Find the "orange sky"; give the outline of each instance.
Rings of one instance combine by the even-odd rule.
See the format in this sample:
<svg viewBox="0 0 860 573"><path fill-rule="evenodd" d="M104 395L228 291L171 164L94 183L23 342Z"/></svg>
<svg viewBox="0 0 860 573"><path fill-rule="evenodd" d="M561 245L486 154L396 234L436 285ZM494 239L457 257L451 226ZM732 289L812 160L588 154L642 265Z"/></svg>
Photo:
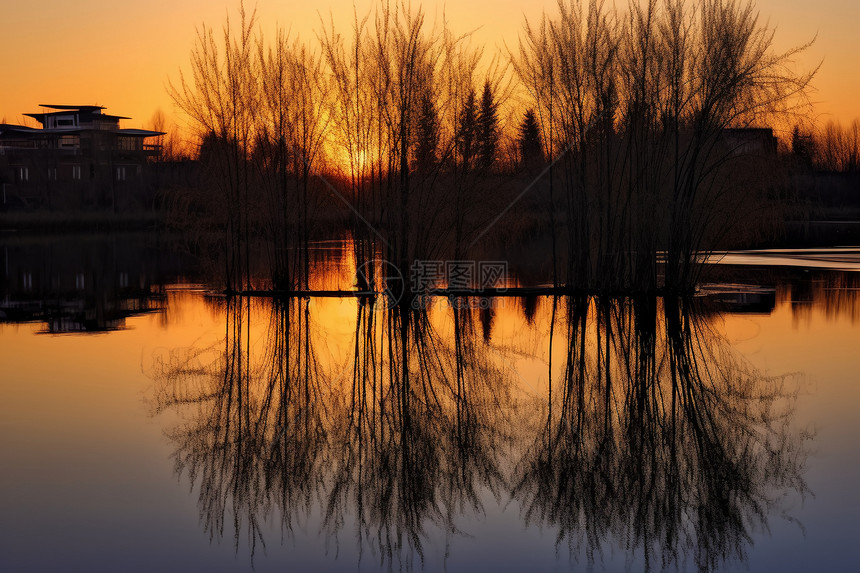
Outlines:
<svg viewBox="0 0 860 573"><path fill-rule="evenodd" d="M166 92L167 81L178 79L178 70L186 66L195 35L195 27L202 23L220 27L228 10L235 16L239 0L149 0L145 2L108 2L104 0L42 0L38 2L4 2L0 46L0 120L18 123L23 113L38 111L38 103L100 104L108 107L108 112L133 117L123 127L146 127L158 108L172 117L174 107ZM860 19L860 2L853 0L757 0L762 19L777 27L776 46L782 48L805 42L817 33L818 39L800 65L811 66L823 60L814 95L820 122L833 118L847 123L860 116L860 65L860 34L855 28ZM536 19L544 8L554 12L555 0L472 0L448 5L446 11L453 30L460 32L475 30L474 42L485 44L489 53L506 43L515 46L524 14ZM342 22L352 14L352 0L325 0L318 2L291 0L258 0L258 12L264 29L272 29L276 21L308 38L319 25L319 12L328 20L329 9ZM423 2L431 16L442 13L443 2ZM359 11L363 13L372 0L358 0Z"/></svg>

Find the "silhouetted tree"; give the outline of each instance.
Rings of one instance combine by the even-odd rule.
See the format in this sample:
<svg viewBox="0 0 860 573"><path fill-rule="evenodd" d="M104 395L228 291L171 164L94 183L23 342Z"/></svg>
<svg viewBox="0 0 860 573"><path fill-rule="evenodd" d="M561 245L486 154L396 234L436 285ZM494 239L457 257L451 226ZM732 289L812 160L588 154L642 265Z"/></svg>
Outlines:
<svg viewBox="0 0 860 573"><path fill-rule="evenodd" d="M477 124L478 116L475 91L471 90L467 96L463 105L458 123L457 144L461 166L465 171L471 168L475 154L475 145L478 126Z"/></svg>
<svg viewBox="0 0 860 573"><path fill-rule="evenodd" d="M701 256L732 231L759 223L751 218L762 214L766 191L754 171L737 168L742 159L720 144L725 129L769 121L777 114L796 109L813 74L794 74L790 61L804 46L780 54L773 51L773 31L762 25L751 3L717 0L688 3L671 0L629 1L626 11L599 0L560 0L556 17L544 16L538 26L525 25L525 34L512 66L529 93L547 143L545 150L565 150L558 163L561 214L565 217L567 264L561 281L582 289L654 291L661 283L671 289L688 290L699 279Z"/></svg>
<svg viewBox="0 0 860 573"><path fill-rule="evenodd" d="M434 165L437 160L437 150L439 143L439 123L438 116L435 105L428 94L424 94L421 99L421 103L418 117L417 126L415 159L419 168L425 169Z"/></svg>
<svg viewBox="0 0 860 573"><path fill-rule="evenodd" d="M240 3L238 28L227 20L219 37L212 28L204 26L198 33L196 43L191 53L191 77L181 74L178 84L171 84L169 90L170 95L177 107L187 115L193 129L201 139L213 134L218 141L226 144L210 148L219 157L212 165L215 170L210 181L225 206L223 219L224 283L229 291L250 286L251 217L254 187L248 157L255 135L257 105L259 94L258 63L255 57L253 36L256 28L256 15L254 10L249 12Z"/></svg>
<svg viewBox="0 0 860 573"><path fill-rule="evenodd" d="M494 164L499 138L499 126L497 110L497 104L490 81L486 81L482 92L480 108L477 115L476 126L477 151L481 168L488 169Z"/></svg>
<svg viewBox="0 0 860 573"><path fill-rule="evenodd" d="M855 120L851 125L843 127L840 123L829 122L819 134L817 149L817 163L821 169L833 172L855 172L860 171L860 120Z"/></svg>
<svg viewBox="0 0 860 573"><path fill-rule="evenodd" d="M533 109L528 109L525 113L519 129L519 135L518 142L520 154L521 168L528 170L533 169L544 161L543 150L542 150L540 129Z"/></svg>
<svg viewBox="0 0 860 573"><path fill-rule="evenodd" d="M800 162L807 166L811 167L814 165L816 156L816 144L814 136L810 133L802 131L799 126L795 126L792 132L792 153Z"/></svg>
<svg viewBox="0 0 860 573"><path fill-rule="evenodd" d="M698 278L700 253L713 248L728 232L755 226L750 214L763 212L764 185L744 180L738 159L722 143L723 130L767 121L802 95L811 75L794 75L787 66L801 48L774 55L771 31L761 25L752 5L733 1L631 0L625 11L600 0L560 0L556 17L545 16L538 27L528 26L513 68L531 99L523 123L500 121L500 103L509 97L501 74L491 71L477 95L475 73L481 54L445 27L427 29L422 10L381 2L363 18L355 16L351 38L325 27L319 35L319 52L278 32L273 41L259 32L253 12L242 9L240 26L225 25L223 39L204 27L191 54L191 73L170 90L200 139L214 133L216 158L199 195L224 205L210 210L222 217L225 284L233 290L251 286L251 253L265 253L275 288L306 285L308 255L295 255L309 240L317 209L325 195L343 204L355 246L357 267L381 254L406 270L414 259L437 257L448 248L458 259L495 224L496 204L478 200L499 197L497 177L491 191L481 175L504 161L507 149L527 168L550 156L559 160L547 173L549 226L552 232L553 283L574 288L653 291L662 285L686 291ZM432 176L412 176L425 165L435 165ZM556 251L556 230L566 235ZM319 173L339 173L323 183Z"/></svg>

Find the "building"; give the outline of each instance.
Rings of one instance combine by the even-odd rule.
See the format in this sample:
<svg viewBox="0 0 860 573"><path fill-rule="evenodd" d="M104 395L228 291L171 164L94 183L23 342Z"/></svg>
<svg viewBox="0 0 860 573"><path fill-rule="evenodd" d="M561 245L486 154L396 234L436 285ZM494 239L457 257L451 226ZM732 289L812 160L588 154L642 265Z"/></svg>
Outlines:
<svg viewBox="0 0 860 573"><path fill-rule="evenodd" d="M144 190L147 162L160 153L159 145L146 141L165 134L161 132L139 129L120 129L119 122L127 117L103 114L104 107L92 105L84 106L40 104L46 111L25 114L41 123L41 129L18 125L0 124L0 209L34 208L71 209L111 208L115 210L137 207L146 202L140 193Z"/></svg>
<svg viewBox="0 0 860 573"><path fill-rule="evenodd" d="M764 157L776 155L778 150L778 141L771 128L729 128L722 131L722 139L728 147L730 151L733 155L754 155Z"/></svg>

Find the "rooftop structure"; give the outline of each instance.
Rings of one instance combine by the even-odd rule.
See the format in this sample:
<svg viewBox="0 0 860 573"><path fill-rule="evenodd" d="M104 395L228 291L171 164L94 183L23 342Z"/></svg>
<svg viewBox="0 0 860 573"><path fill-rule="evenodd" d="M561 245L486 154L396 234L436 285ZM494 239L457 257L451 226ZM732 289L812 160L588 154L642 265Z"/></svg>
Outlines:
<svg viewBox="0 0 860 573"><path fill-rule="evenodd" d="M130 204L135 181L140 182L149 159L160 154L160 145L147 143L147 139L162 136L162 132L140 129L120 129L120 121L128 117L104 114L104 106L40 104L44 111L24 114L42 124L40 128L10 124L0 124L0 185L3 191L0 197L0 209L46 207L52 208L82 208L112 206L115 210L121 203Z"/></svg>

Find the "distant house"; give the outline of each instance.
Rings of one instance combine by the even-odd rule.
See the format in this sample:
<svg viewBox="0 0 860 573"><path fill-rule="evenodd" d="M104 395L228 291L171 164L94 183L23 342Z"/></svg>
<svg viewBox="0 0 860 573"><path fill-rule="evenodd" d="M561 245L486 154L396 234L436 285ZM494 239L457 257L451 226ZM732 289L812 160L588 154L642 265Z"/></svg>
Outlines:
<svg viewBox="0 0 860 573"><path fill-rule="evenodd" d="M778 146L778 141L771 128L731 128L722 130L722 138L725 143L733 155L748 155L769 156L777 154Z"/></svg>
<svg viewBox="0 0 860 573"><path fill-rule="evenodd" d="M142 189L148 159L159 154L159 146L146 140L162 135L162 132L139 129L120 129L119 120L128 118L103 113L104 106L40 105L48 111L25 114L41 123L41 129L18 125L0 124L0 185L2 189L0 208L30 207L65 208L124 208L134 206L140 198L135 195Z"/></svg>

